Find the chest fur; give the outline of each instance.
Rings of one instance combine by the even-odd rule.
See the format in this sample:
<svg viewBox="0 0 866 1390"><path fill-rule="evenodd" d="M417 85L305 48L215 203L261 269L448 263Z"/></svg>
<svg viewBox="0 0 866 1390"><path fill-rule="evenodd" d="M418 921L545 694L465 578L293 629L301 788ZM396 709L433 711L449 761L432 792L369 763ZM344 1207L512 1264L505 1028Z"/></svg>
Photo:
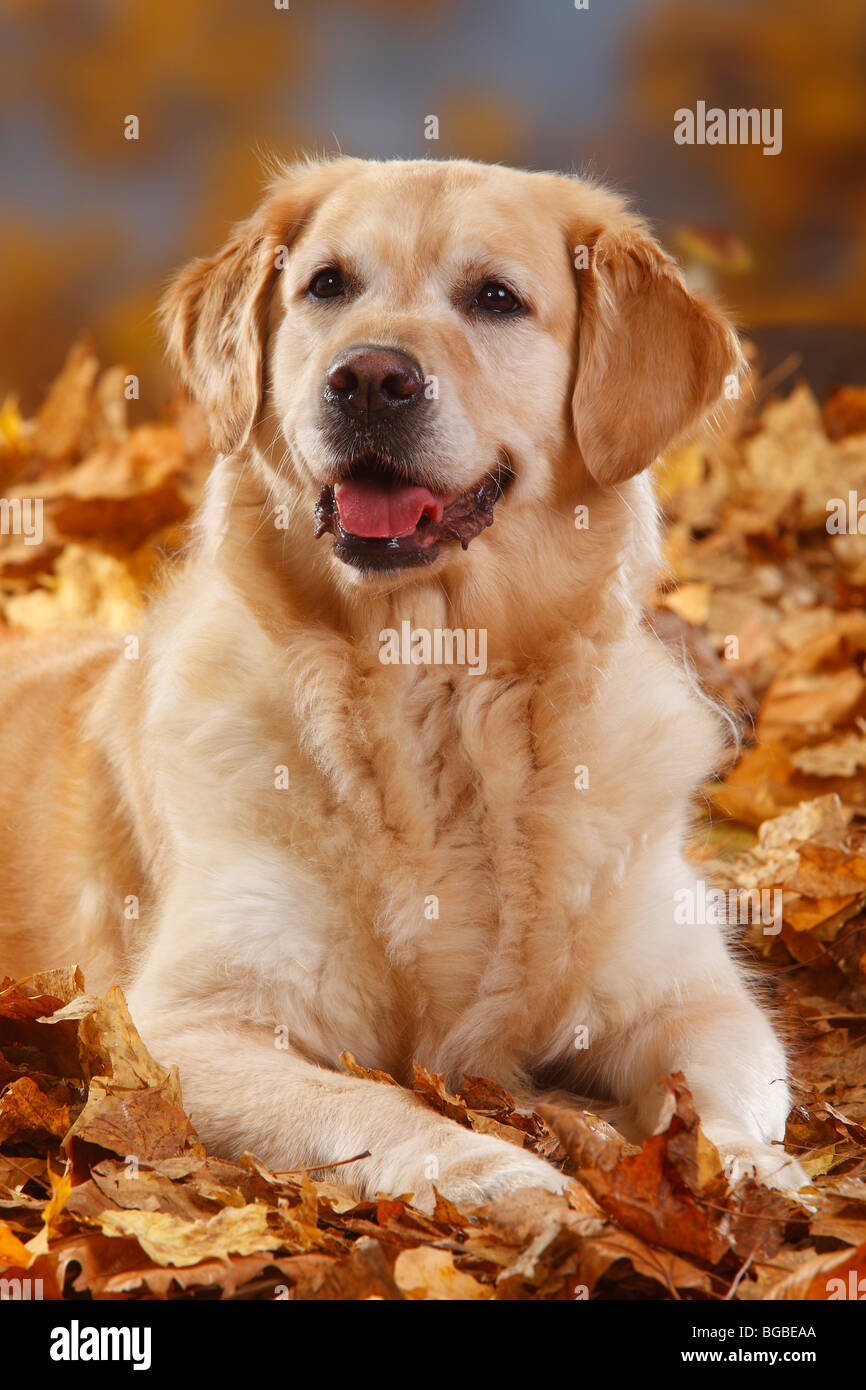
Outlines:
<svg viewBox="0 0 866 1390"><path fill-rule="evenodd" d="M582 674L586 664L564 662L535 674L458 676L442 668L363 668L338 644L290 664L290 679L268 685L231 679L231 689L209 687L207 707L197 709L195 738L185 731L170 785L192 787L190 810L207 804L210 863L239 845L245 856L218 891L226 909L225 950L244 982L255 981L255 1010L279 1019L315 1054L331 1062L347 1047L364 1062L401 1072L413 1055L452 1076L462 1068L509 1080L531 1056L547 1055L592 980L594 951L614 915L615 894L651 830L684 815L687 787L699 772L700 730L665 658L628 643L591 685ZM190 821L183 857L201 855L201 809ZM240 882L247 906L239 932L232 927Z"/></svg>
<svg viewBox="0 0 866 1390"><path fill-rule="evenodd" d="M572 682L561 691L539 680L466 677L459 683L442 671L425 669L396 680L393 672L367 674L347 688L328 683L331 701L309 709L304 743L295 750L287 807L292 849L324 885L349 956L369 963L369 974L357 971L351 990L360 1017L372 1009L378 1020L377 1040L391 1035L393 1048L412 1051L446 1072L461 1061L507 1077L516 1058L543 1049L546 1032L581 990L592 945L588 929L578 930L601 883L622 873L630 853L631 827L594 792L591 765L604 786L594 715L575 706ZM337 1029L347 1032L345 1011ZM373 993L360 982L374 980Z"/></svg>

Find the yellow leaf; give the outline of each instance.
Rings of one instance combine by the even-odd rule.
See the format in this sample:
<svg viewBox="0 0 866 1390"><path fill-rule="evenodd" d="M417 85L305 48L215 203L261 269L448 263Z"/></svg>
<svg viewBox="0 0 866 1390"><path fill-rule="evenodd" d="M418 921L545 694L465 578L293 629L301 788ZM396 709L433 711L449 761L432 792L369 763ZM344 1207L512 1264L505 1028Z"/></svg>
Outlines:
<svg viewBox="0 0 866 1390"><path fill-rule="evenodd" d="M661 597L661 605L676 613L692 626L699 626L707 621L712 587L709 582L696 582L682 585L677 589Z"/></svg>
<svg viewBox="0 0 866 1390"><path fill-rule="evenodd" d="M47 1252L50 1238L58 1233L57 1223L72 1189L72 1176L70 1171L60 1175L56 1175L49 1167L48 1171L52 1189L52 1195L42 1212L43 1227L27 1244L27 1249L33 1257Z"/></svg>
<svg viewBox="0 0 866 1390"><path fill-rule="evenodd" d="M451 1252L424 1246L402 1251L395 1262L394 1271L395 1282L407 1295L410 1300L434 1300L479 1301L492 1299L493 1290L471 1276L456 1269Z"/></svg>
<svg viewBox="0 0 866 1390"><path fill-rule="evenodd" d="M0 1220L0 1267L4 1268L15 1267L27 1268L34 1257L6 1223Z"/></svg>
<svg viewBox="0 0 866 1390"><path fill-rule="evenodd" d="M228 1259L230 1254L248 1255L278 1248L282 1242L280 1234L271 1230L268 1224L266 1207L255 1203L238 1208L225 1208L212 1217L189 1221L166 1213L109 1209L99 1215L98 1222L105 1234L133 1236L155 1264L181 1267L191 1266L208 1259Z"/></svg>
<svg viewBox="0 0 866 1390"><path fill-rule="evenodd" d="M19 410L18 397L10 392L6 397L0 410L0 451L17 451L23 446L23 435L22 430L23 420Z"/></svg>
<svg viewBox="0 0 866 1390"><path fill-rule="evenodd" d="M141 622L141 601L137 587L125 565L113 556L70 542L56 561L55 574L47 577L45 586L9 598L3 606L7 622L13 627L32 632L68 625L98 624L117 632L130 632Z"/></svg>
<svg viewBox="0 0 866 1390"><path fill-rule="evenodd" d="M657 495L663 500L672 498L684 489L698 486L704 479L704 456L699 444L692 443L663 455L656 465L653 474L654 485Z"/></svg>

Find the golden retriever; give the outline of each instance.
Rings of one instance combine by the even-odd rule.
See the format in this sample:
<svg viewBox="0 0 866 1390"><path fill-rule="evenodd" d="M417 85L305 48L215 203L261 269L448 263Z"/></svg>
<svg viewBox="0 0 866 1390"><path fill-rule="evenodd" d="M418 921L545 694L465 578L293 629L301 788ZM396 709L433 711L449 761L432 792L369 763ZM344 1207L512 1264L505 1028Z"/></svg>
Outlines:
<svg viewBox="0 0 866 1390"><path fill-rule="evenodd" d="M407 1091L340 1072L341 1050L405 1080L413 1056L455 1084L465 1071L495 1077L528 1104L544 1085L611 1098L627 1132L651 1133L663 1113L662 1077L684 1070L705 1128L729 1167L791 1188L806 1178L780 1147L789 1104L784 1050L714 925L680 925L674 903L698 887L682 856L691 791L718 758L721 722L688 675L641 623L641 600L659 563L656 505L646 470L664 447L711 412L741 364L737 337L718 310L687 292L676 268L618 196L583 179L462 162L334 160L284 167L260 207L214 258L194 261L171 285L162 307L171 357L207 414L218 453L187 559L145 621L135 661L110 637L5 644L0 695L4 965L21 974L80 958L92 987L124 983L138 1028L159 1060L179 1064L188 1109L204 1141L230 1157L250 1148L273 1168L322 1167L370 1151L343 1172L358 1193L409 1192L429 1207L434 1187L454 1200L487 1200L523 1185L562 1190L564 1177L538 1156L440 1117Z"/></svg>

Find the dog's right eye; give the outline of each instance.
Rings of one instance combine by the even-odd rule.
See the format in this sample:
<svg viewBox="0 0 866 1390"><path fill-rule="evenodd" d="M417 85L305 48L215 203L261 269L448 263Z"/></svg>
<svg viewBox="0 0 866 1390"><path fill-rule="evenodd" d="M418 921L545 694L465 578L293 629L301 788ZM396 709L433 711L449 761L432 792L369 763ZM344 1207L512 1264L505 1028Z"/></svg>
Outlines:
<svg viewBox="0 0 866 1390"><path fill-rule="evenodd" d="M308 287L308 294L315 298L322 299L336 298L345 292L345 283L341 271L333 266L316 272Z"/></svg>

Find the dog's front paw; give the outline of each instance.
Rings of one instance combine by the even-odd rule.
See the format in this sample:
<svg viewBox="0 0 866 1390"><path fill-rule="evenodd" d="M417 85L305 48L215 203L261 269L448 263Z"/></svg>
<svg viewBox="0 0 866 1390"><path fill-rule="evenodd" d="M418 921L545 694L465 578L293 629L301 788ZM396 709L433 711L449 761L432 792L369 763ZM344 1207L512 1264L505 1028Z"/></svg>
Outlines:
<svg viewBox="0 0 866 1390"><path fill-rule="evenodd" d="M759 1143L747 1143L733 1148L723 1149L721 1155L726 1176L732 1186L748 1177L767 1187L792 1195L810 1184L810 1179L800 1163L781 1148Z"/></svg>
<svg viewBox="0 0 866 1390"><path fill-rule="evenodd" d="M416 1189L413 1203L424 1211L432 1212L435 1202L434 1189L457 1206L471 1206L489 1203L521 1188L540 1188L559 1195L568 1189L570 1180L543 1159L498 1139L492 1139L457 1153L442 1167L438 1175Z"/></svg>

